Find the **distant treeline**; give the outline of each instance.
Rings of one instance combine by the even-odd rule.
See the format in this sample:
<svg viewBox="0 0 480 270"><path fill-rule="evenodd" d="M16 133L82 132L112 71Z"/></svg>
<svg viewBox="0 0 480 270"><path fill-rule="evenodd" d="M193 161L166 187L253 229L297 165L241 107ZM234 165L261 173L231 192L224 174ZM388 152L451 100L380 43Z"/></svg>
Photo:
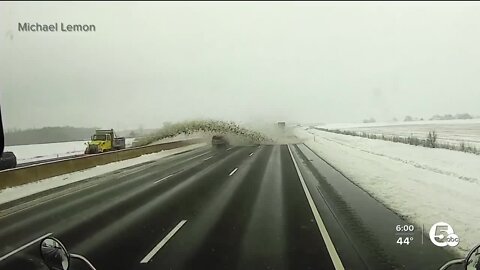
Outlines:
<svg viewBox="0 0 480 270"><path fill-rule="evenodd" d="M10 146L15 145L34 144L47 143L64 142L73 141L88 140L95 131L96 128L79 128L66 126L64 127L46 127L38 129L14 130L5 132L5 145Z"/></svg>
<svg viewBox="0 0 480 270"><path fill-rule="evenodd" d="M467 113L459 113L461 114L451 115L453 114L438 115L438 114L431 117L429 120L446 120L465 119L471 119L475 118L471 115ZM412 121L418 121L418 120L422 121L425 119L421 118L418 118L410 116L406 116L404 120L405 122Z"/></svg>
<svg viewBox="0 0 480 270"><path fill-rule="evenodd" d="M429 120L445 120L466 119L470 119L479 118L466 113L459 113L461 114L451 115L453 114L438 115L438 114L431 117ZM404 118L403 122L418 121L423 121L426 119L422 118L414 117L408 115ZM376 121L372 116L371 118L363 120L363 123L375 123ZM398 121L397 117L392 119L393 123Z"/></svg>
<svg viewBox="0 0 480 270"><path fill-rule="evenodd" d="M429 120L445 120L462 119L473 119L474 117L467 113L463 113L461 114L452 115L450 114L446 114L442 116L443 115L435 115Z"/></svg>

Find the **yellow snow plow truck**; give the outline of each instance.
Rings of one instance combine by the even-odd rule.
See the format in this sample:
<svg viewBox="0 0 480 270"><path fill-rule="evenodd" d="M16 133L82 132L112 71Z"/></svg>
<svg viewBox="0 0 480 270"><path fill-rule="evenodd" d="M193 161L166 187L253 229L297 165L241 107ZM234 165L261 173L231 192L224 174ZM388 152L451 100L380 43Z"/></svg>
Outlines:
<svg viewBox="0 0 480 270"><path fill-rule="evenodd" d="M85 154L92 154L101 153L114 150L125 149L125 137L117 137L112 128L108 130L96 130L95 134L91 137L91 141L87 145L85 152Z"/></svg>

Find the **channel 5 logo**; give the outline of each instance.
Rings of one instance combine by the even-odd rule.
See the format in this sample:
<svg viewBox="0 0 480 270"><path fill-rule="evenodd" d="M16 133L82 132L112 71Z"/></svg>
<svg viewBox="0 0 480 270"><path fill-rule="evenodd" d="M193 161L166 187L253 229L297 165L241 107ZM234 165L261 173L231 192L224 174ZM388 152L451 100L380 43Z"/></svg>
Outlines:
<svg viewBox="0 0 480 270"><path fill-rule="evenodd" d="M432 243L437 246L442 247L449 246L453 247L458 245L459 243L459 237L455 234L453 229L448 223L442 222L438 222L432 226L429 232L429 236Z"/></svg>

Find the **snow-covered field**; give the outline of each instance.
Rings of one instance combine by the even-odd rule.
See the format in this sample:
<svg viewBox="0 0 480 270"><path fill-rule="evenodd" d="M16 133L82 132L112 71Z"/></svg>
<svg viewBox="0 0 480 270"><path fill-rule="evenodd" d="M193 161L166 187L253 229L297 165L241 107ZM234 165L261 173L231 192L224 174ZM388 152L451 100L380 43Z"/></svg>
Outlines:
<svg viewBox="0 0 480 270"><path fill-rule="evenodd" d="M85 143L88 141L74 141L72 142L51 143L45 144L19 145L13 146L6 146L4 151L12 151L16 155L18 164L37 161L42 160L75 155L83 154L86 146ZM132 138L126 138L126 147L130 147L134 139Z"/></svg>
<svg viewBox="0 0 480 270"><path fill-rule="evenodd" d="M420 225L424 224L426 231L435 223L441 221L449 223L460 238L460 243L456 248L457 252L464 253L480 241L480 211L478 207L480 203L480 156L472 154L449 150L428 148L345 135L305 128L296 128L295 133L310 147L353 181L397 213Z"/></svg>
<svg viewBox="0 0 480 270"><path fill-rule="evenodd" d="M207 145L204 143L200 143L169 150L165 150L157 153L143 155L136 158L111 163L84 170L62 175L15 187L0 190L0 204L14 200L37 193L43 191L68 184L86 179L120 169L139 164L155 160L175 154L198 148Z"/></svg>
<svg viewBox="0 0 480 270"><path fill-rule="evenodd" d="M425 138L429 131L435 131L438 135L438 141L442 143L446 142L450 144L458 145L462 142L470 146L480 147L480 119L468 119L464 120L445 120L423 121L402 122L356 123L326 124L317 127L328 129L334 129L347 130L361 132L365 132L370 134L385 135L393 135L403 137L407 137L412 135L418 138Z"/></svg>

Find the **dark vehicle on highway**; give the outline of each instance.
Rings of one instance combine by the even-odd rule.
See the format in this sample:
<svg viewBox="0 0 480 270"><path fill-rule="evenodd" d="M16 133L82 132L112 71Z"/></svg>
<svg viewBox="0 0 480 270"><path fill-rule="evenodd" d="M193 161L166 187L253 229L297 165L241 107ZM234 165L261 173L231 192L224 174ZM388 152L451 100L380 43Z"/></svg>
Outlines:
<svg viewBox="0 0 480 270"><path fill-rule="evenodd" d="M0 170L2 170L14 168L17 166L17 162L16 157L13 152L3 152L0 158Z"/></svg>
<svg viewBox="0 0 480 270"><path fill-rule="evenodd" d="M224 136L220 135L214 135L212 138L212 146L218 149L222 149L228 147L229 144L227 139Z"/></svg>

